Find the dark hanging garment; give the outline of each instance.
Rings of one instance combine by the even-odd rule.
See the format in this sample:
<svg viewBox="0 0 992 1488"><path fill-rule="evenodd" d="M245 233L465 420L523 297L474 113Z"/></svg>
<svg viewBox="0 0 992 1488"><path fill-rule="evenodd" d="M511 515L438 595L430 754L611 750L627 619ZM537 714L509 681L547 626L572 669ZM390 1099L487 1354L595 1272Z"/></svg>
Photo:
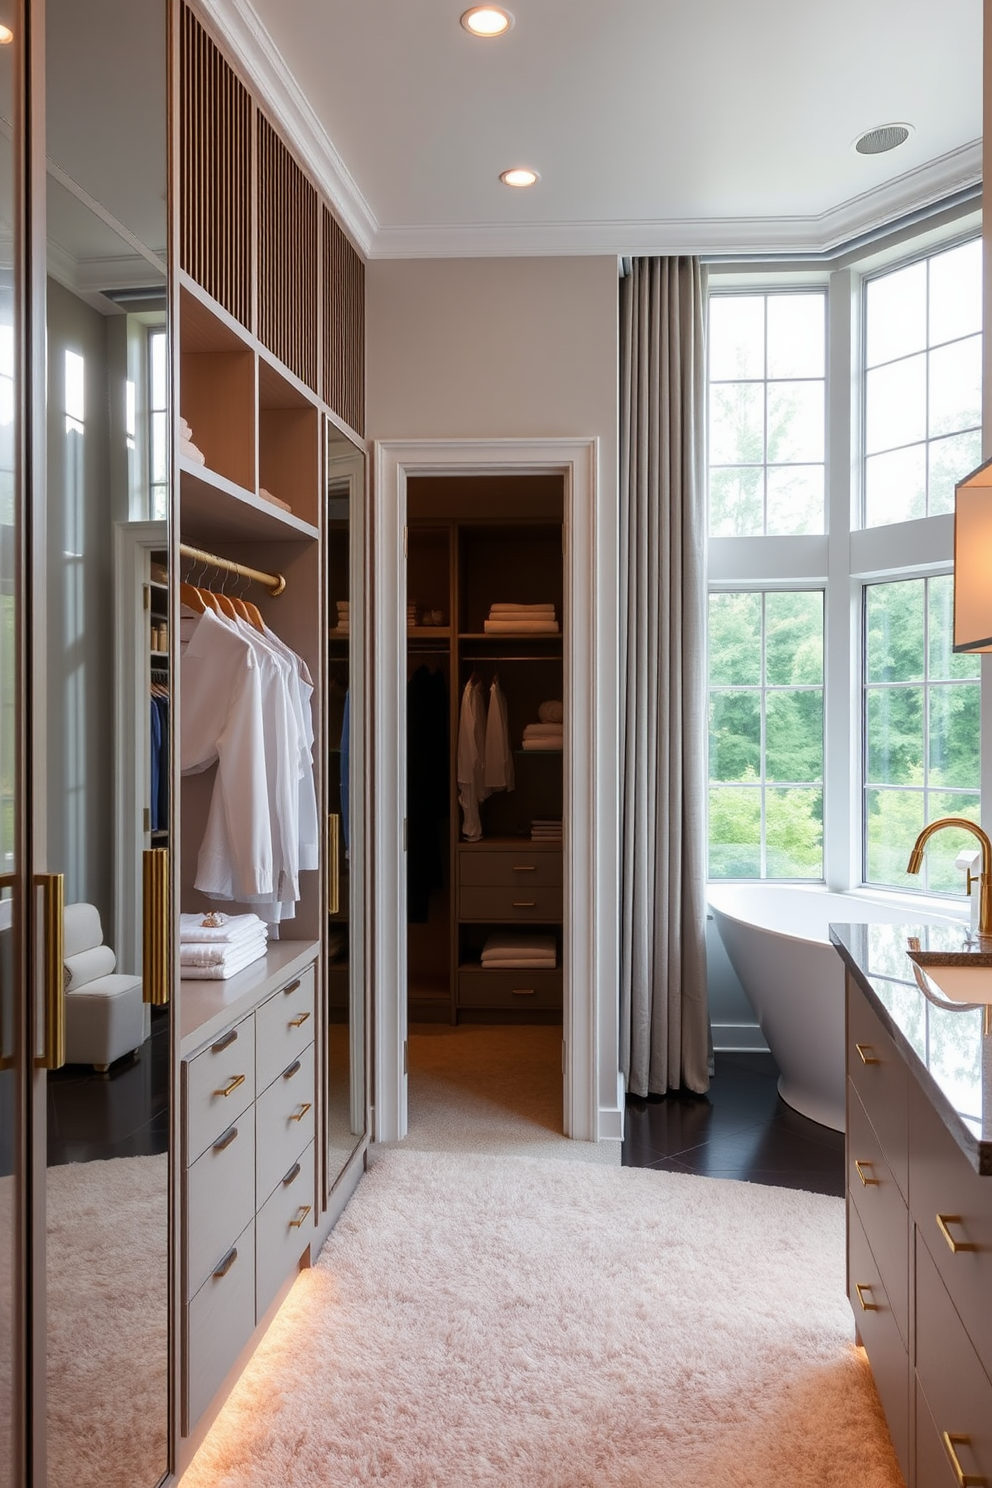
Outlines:
<svg viewBox="0 0 992 1488"><path fill-rule="evenodd" d="M159 715L159 755L157 801L158 829L167 831L169 824L170 748L169 750L170 718L169 696L157 695L154 700Z"/></svg>
<svg viewBox="0 0 992 1488"><path fill-rule="evenodd" d="M420 665L409 680L407 704L408 886L408 920L412 923L427 923L429 916L430 893L444 883L444 866L438 825L448 812L448 739L447 688L443 674Z"/></svg>

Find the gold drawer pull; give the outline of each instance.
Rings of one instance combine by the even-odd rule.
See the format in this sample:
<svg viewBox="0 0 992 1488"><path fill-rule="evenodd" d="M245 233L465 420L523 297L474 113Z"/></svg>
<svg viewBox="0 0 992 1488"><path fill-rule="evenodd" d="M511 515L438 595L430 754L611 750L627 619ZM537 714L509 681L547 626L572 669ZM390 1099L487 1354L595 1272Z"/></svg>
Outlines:
<svg viewBox="0 0 992 1488"><path fill-rule="evenodd" d="M297 1161L282 1180L283 1186L290 1186L300 1174L301 1170L301 1163Z"/></svg>
<svg viewBox="0 0 992 1488"><path fill-rule="evenodd" d="M299 1028L308 1020L311 1015L309 1011L306 1011L289 1021L289 1028Z"/></svg>
<svg viewBox="0 0 992 1488"><path fill-rule="evenodd" d="M297 1058L283 1073L283 1078L287 1080L292 1079L301 1068L301 1061Z"/></svg>
<svg viewBox="0 0 992 1488"><path fill-rule="evenodd" d="M867 1044L856 1043L855 1047L864 1065L877 1065L882 1062L875 1055L871 1045Z"/></svg>
<svg viewBox="0 0 992 1488"><path fill-rule="evenodd" d="M288 995L298 990L301 984L301 979L297 979L283 988L284 995Z"/></svg>
<svg viewBox="0 0 992 1488"><path fill-rule="evenodd" d="M512 907L536 907L536 901L512 901Z"/></svg>
<svg viewBox="0 0 992 1488"><path fill-rule="evenodd" d="M221 1152L231 1145L238 1135L238 1128L232 1125L213 1145L214 1152Z"/></svg>
<svg viewBox="0 0 992 1488"><path fill-rule="evenodd" d="M233 1076L226 1087L214 1091L214 1095L226 1097L230 1095L244 1083L246 1079L246 1074L241 1074Z"/></svg>
<svg viewBox="0 0 992 1488"><path fill-rule="evenodd" d="M968 1435L958 1434L952 1434L945 1431L942 1435L942 1441L956 1478L959 1488L987 1488L988 1481L985 1476L966 1473L961 1465L956 1449L957 1445L971 1445L971 1439Z"/></svg>
<svg viewBox="0 0 992 1488"><path fill-rule="evenodd" d="M535 995L535 989L531 988L529 989L511 989L511 994L515 996L526 996Z"/></svg>
<svg viewBox="0 0 992 1488"><path fill-rule="evenodd" d="M221 1279L228 1273L234 1264L238 1257L238 1251L235 1245L223 1258L213 1273L214 1278Z"/></svg>
<svg viewBox="0 0 992 1488"><path fill-rule="evenodd" d="M311 1210L311 1205L304 1205L299 1208L297 1212L297 1216L289 1222L289 1228L300 1228L305 1221Z"/></svg>
<svg viewBox="0 0 992 1488"><path fill-rule="evenodd" d="M863 1311L881 1310L877 1304L866 1302L863 1293L872 1291L872 1284L861 1284L855 1283L855 1290L861 1307Z"/></svg>
<svg viewBox="0 0 992 1488"><path fill-rule="evenodd" d="M863 1186L878 1186L879 1182L877 1178L866 1176L864 1169L870 1169L872 1165L870 1161L860 1160L855 1160L855 1167Z"/></svg>
<svg viewBox="0 0 992 1488"><path fill-rule="evenodd" d="M304 1102L298 1112L294 1113L290 1116L290 1120L297 1122L302 1121L311 1108L311 1103Z"/></svg>
<svg viewBox="0 0 992 1488"><path fill-rule="evenodd" d="M233 1044L238 1038L238 1029L232 1029L218 1041L210 1046L212 1052L216 1054L222 1052Z"/></svg>
<svg viewBox="0 0 992 1488"><path fill-rule="evenodd" d="M979 1248L975 1243L955 1240L948 1227L953 1224L958 1225L962 1224L962 1217L956 1214L944 1215L937 1213L935 1217L937 1226L952 1253L956 1254L960 1252L974 1252Z"/></svg>
<svg viewBox="0 0 992 1488"><path fill-rule="evenodd" d="M512 871L517 872L536 872L536 865L513 865Z"/></svg>

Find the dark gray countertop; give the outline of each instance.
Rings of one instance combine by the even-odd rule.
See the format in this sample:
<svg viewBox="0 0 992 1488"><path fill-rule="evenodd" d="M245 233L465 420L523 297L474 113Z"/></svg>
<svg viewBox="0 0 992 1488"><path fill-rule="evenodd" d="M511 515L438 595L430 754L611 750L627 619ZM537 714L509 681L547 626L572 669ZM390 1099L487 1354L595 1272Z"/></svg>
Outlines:
<svg viewBox="0 0 992 1488"><path fill-rule="evenodd" d="M977 1172L992 1176L992 1038L983 1035L983 1010L968 1007L946 1008L933 1003L919 986L908 951L917 941L922 951L954 955L955 959L974 957L976 966L988 964L988 950L971 941L965 926L908 924L904 925L831 924L830 937L909 1066L911 1072Z"/></svg>

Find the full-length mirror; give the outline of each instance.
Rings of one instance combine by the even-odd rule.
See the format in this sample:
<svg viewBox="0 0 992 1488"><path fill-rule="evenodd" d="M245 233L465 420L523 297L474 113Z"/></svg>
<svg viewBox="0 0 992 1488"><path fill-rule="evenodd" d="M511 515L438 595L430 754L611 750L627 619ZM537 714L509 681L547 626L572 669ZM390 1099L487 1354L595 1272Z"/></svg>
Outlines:
<svg viewBox="0 0 992 1488"><path fill-rule="evenodd" d="M46 1034L47 1098L47 1481L50 1488L152 1488L168 1470L168 1169L170 1065L169 1008L153 1005L142 952L147 931L143 874L146 853L169 845L170 636L167 569L169 494L166 292L167 199L166 0L48 0L46 10L47 320L48 397L45 594L38 662L45 715L41 838L47 860L47 929L53 937L61 923L61 987Z"/></svg>
<svg viewBox="0 0 992 1488"><path fill-rule="evenodd" d="M328 911L327 1186L330 1190L366 1131L366 1030L364 876L364 740L361 726L364 698L364 519L365 455L329 422L326 452L327 524L327 575L330 623L327 670L328 724Z"/></svg>

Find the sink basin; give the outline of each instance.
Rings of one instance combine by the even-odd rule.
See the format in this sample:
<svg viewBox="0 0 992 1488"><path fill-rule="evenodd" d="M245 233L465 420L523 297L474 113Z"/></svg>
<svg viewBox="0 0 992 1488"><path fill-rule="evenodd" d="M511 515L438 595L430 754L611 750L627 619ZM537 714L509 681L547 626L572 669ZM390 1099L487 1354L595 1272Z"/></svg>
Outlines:
<svg viewBox="0 0 992 1488"><path fill-rule="evenodd" d="M934 989L948 1000L959 1003L992 1005L992 957L987 952L955 953L917 950L911 945L907 955L926 975Z"/></svg>

